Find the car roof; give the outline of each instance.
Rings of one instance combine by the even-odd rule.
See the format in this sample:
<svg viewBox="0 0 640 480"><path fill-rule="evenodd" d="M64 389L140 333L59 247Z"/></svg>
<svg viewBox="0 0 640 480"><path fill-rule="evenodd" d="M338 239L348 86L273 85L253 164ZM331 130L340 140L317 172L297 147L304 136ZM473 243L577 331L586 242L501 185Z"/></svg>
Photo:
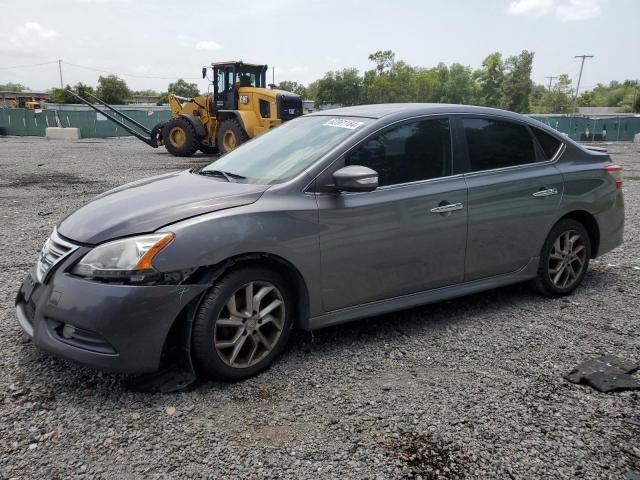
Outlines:
<svg viewBox="0 0 640 480"><path fill-rule="evenodd" d="M326 115L363 117L377 119L389 116L393 116L397 118L409 117L417 115L438 114L449 114L453 113L464 114L486 114L499 115L521 120L527 117L504 110L492 108L465 105L451 104L427 103L395 103L393 104L376 104L353 106L317 111L311 114L313 116Z"/></svg>

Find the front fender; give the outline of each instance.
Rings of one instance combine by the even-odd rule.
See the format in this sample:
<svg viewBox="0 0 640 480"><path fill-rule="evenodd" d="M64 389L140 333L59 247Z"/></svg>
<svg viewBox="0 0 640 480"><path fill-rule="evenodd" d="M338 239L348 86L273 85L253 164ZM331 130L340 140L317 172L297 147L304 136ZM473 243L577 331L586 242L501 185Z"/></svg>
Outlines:
<svg viewBox="0 0 640 480"><path fill-rule="evenodd" d="M320 292L320 273L319 232L317 205L314 197L300 194L282 195L268 195L264 194L254 205L241 206L212 214L202 215L162 227L175 233L175 239L154 257L154 268L167 272L216 265L238 256L261 253L278 257L292 265L301 275L308 289L310 315L317 315L322 304L316 292Z"/></svg>

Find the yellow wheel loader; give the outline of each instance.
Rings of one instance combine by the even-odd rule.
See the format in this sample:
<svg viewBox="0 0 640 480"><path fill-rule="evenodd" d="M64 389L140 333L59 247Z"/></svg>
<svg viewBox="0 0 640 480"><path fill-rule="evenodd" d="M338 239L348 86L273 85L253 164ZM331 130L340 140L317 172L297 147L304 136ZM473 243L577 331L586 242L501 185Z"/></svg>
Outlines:
<svg viewBox="0 0 640 480"><path fill-rule="evenodd" d="M202 69L203 79L211 70L212 76L213 93L190 98L185 98L169 93L168 100L172 115L170 120L158 123L151 130L93 96L92 99L117 114L120 118L109 115L73 92L70 92L80 100L101 113L141 140L155 148L162 145L172 154L178 156L191 156L198 150L208 154L218 153L223 154L232 150L244 142L302 114L302 99L299 95L285 91L267 88L266 81L267 65L256 65L232 61L216 63ZM126 120L138 128L126 125Z"/></svg>

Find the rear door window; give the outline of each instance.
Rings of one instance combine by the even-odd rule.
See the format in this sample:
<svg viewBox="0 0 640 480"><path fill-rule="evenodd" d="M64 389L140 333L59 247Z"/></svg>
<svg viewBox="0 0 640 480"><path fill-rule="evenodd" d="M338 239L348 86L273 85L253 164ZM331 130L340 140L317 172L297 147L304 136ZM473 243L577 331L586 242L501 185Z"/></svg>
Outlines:
<svg viewBox="0 0 640 480"><path fill-rule="evenodd" d="M400 184L441 177L450 175L451 169L451 146L449 122L446 118L410 122L391 129L369 140L353 152L345 161L345 165L360 165L368 167L378 172L380 186Z"/></svg>
<svg viewBox="0 0 640 480"><path fill-rule="evenodd" d="M547 159L552 159L556 154L562 142L551 135L535 127L530 127L543 150Z"/></svg>
<svg viewBox="0 0 640 480"><path fill-rule="evenodd" d="M470 171L480 171L534 163L536 159L536 155L533 140L526 126L508 121L485 118L466 118L462 120L468 148Z"/></svg>

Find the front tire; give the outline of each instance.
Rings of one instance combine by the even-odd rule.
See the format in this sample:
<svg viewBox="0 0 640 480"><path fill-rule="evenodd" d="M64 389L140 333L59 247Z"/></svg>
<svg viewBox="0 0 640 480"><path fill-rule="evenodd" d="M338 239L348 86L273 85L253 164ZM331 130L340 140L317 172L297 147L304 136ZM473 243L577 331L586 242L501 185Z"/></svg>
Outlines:
<svg viewBox="0 0 640 480"><path fill-rule="evenodd" d="M570 219L562 219L553 227L544 243L540 257L540 263L537 276L533 283L534 287L545 296L558 297L570 294L580 285L587 271L591 254L591 247L590 238L585 228L580 222Z"/></svg>
<svg viewBox="0 0 640 480"><path fill-rule="evenodd" d="M192 343L194 360L199 370L211 377L231 381L244 379L253 376L267 368L282 352L288 340L292 324L293 305L289 287L280 274L264 268L246 267L231 272L220 279L208 292L204 298L194 320Z"/></svg>
<svg viewBox="0 0 640 480"><path fill-rule="evenodd" d="M225 154L233 150L249 139L247 134L238 120L233 118L222 121L217 130L216 139L216 143L221 154Z"/></svg>
<svg viewBox="0 0 640 480"><path fill-rule="evenodd" d="M199 144L195 130L189 121L183 118L174 118L167 122L163 129L162 136L165 147L173 156L186 157L193 155L197 150Z"/></svg>

